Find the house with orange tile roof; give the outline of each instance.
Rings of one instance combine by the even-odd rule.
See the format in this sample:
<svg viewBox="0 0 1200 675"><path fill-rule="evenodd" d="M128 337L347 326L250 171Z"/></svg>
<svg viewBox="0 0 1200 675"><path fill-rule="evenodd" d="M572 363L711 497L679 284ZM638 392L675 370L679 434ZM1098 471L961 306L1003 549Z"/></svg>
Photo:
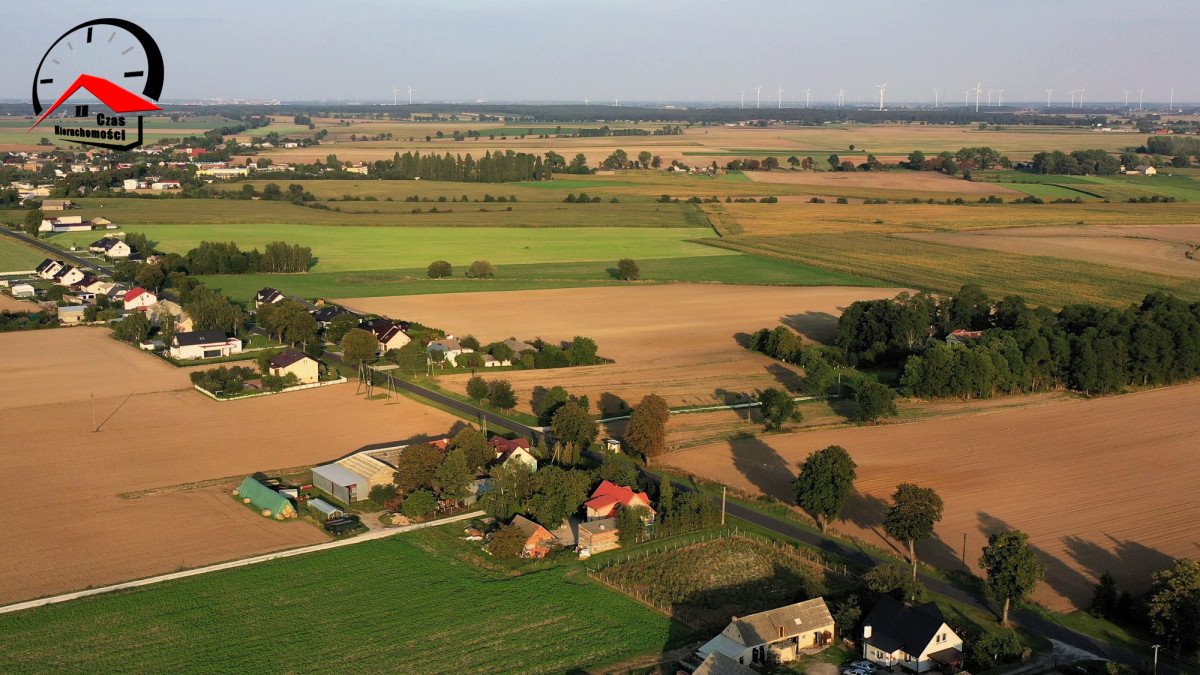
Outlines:
<svg viewBox="0 0 1200 675"><path fill-rule="evenodd" d="M642 507L648 510L650 520L654 517L655 513L648 495L643 492L635 492L631 488L615 484L607 480L603 480L585 504L587 521L597 520L614 517L618 508L629 508Z"/></svg>

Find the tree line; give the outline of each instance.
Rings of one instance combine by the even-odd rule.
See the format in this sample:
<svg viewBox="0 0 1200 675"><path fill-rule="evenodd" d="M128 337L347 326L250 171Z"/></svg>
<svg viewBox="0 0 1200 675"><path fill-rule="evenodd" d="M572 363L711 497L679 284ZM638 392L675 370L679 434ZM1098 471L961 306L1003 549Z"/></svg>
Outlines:
<svg viewBox="0 0 1200 675"><path fill-rule="evenodd" d="M422 154L417 152L396 153L391 160L379 160L370 165L370 175L377 178L405 180L416 179L467 182L508 182L530 180L549 180L552 176L552 168L537 155L506 150L493 152L489 151L481 158L475 159L471 154L453 155Z"/></svg>
<svg viewBox="0 0 1200 675"><path fill-rule="evenodd" d="M902 366L901 388L910 395L921 397L979 397L1066 387L1087 394L1108 394L1129 386L1163 385L1188 380L1200 375L1200 303L1191 303L1161 292L1151 293L1139 304L1120 309L1090 304L1071 304L1056 312L1044 307L1029 307L1020 296L1008 296L994 303L977 285L966 285L955 295L942 298L903 294L892 300L860 301L852 304L839 320L836 342L851 365ZM980 331L954 339L954 330ZM959 344L946 344L947 335Z"/></svg>

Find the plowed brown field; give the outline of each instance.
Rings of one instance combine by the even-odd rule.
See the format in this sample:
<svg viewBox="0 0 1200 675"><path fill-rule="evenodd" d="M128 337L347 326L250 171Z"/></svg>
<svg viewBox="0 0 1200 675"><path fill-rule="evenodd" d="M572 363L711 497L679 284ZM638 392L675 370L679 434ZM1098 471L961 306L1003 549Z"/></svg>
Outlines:
<svg viewBox="0 0 1200 675"><path fill-rule="evenodd" d="M744 173L754 182L812 186L816 189L836 187L867 188L929 192L946 192L950 193L1005 196L1023 194L1013 190L989 183L968 181L933 172L818 172L812 171L790 172L778 171L764 172L755 171Z"/></svg>
<svg viewBox="0 0 1200 675"><path fill-rule="evenodd" d="M1095 580L1108 569L1125 589L1144 590L1151 573L1170 565L1175 556L1195 555L1200 536L1200 503L1193 497L1200 466L1195 424L1200 395L1199 383L1095 400L1068 400L957 418L893 425L808 432L722 442L684 450L666 457L667 464L740 488L790 499L790 483L800 462L811 452L835 443L848 449L858 464L857 490L834 527L882 547L897 547L883 536L881 524L886 502L900 481L935 487L946 503L944 517L932 539L918 545L918 556L943 569L957 569L966 534L966 561L974 566L989 533L1005 528L1024 529L1049 569L1034 598L1052 607L1086 607Z"/></svg>
<svg viewBox="0 0 1200 675"><path fill-rule="evenodd" d="M6 498L21 511L10 516L0 535L4 564L0 566L0 603L142 577L325 540L319 529L305 523L268 521L229 497L226 483L190 490L179 486L228 476L237 481L253 471L305 465L338 457L366 444L448 432L458 419L405 398L393 407L356 398L351 384L219 404L191 389L185 372L109 338L107 329L76 328L0 334L0 476L6 477ZM90 392L94 392L99 432L92 432ZM156 495L128 498L128 493L159 489Z"/></svg>
<svg viewBox="0 0 1200 675"><path fill-rule="evenodd" d="M528 410L530 396L535 386L563 385L574 394L585 394L609 411L620 409L619 400L634 406L644 394L657 393L674 406L718 404L735 395L798 382L797 372L785 364L740 347L737 335L785 322L812 339L830 338L842 309L855 300L894 297L902 289L878 288L812 287L802 288L675 284L668 285L363 298L336 301L358 311L371 312L440 327L455 335L473 334L485 343L510 337L566 341L579 334L596 340L601 355L614 360L615 364L551 370L512 371L495 375L512 381L521 409ZM467 375L441 377L443 385L464 394Z"/></svg>

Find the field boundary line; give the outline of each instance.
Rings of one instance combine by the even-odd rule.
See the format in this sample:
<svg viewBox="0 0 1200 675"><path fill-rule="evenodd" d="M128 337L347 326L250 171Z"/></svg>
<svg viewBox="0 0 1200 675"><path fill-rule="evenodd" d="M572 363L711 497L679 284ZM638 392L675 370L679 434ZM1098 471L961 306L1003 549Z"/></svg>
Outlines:
<svg viewBox="0 0 1200 675"><path fill-rule="evenodd" d="M476 510L441 519L395 528L373 531L350 538L265 554L147 578L26 601L0 607L0 615L112 592L147 586L168 581L247 566L381 539L407 532L448 524L482 516L485 512Z"/></svg>

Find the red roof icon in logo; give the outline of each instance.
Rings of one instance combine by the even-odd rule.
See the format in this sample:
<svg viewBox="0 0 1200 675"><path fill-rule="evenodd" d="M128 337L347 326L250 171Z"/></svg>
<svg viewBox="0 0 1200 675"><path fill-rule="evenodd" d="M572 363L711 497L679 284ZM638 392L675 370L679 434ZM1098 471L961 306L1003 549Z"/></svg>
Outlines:
<svg viewBox="0 0 1200 675"><path fill-rule="evenodd" d="M161 110L158 106L106 79L86 74L80 74L75 81L41 116L30 129L36 128L44 119L56 110L59 106L79 89L83 88L95 96L105 105L117 113L129 113L156 110Z"/></svg>

